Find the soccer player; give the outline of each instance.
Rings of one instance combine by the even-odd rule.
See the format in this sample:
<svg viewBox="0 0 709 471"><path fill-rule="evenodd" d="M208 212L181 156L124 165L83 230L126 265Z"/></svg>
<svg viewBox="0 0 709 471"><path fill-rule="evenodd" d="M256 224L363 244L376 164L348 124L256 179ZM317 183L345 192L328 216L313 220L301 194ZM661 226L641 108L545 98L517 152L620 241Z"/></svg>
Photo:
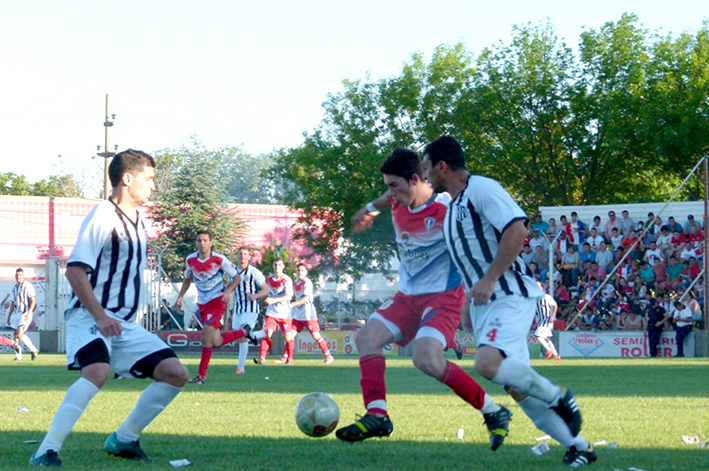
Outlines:
<svg viewBox="0 0 709 471"><path fill-rule="evenodd" d="M361 384L366 414L354 424L338 429L335 436L344 441L355 442L372 437L390 436L394 427L389 417L386 398L385 370L386 362L381 348L392 342L405 346L415 339L413 361L417 368L451 388L459 397L482 413L490 434L490 444L493 451L501 446L507 434L511 414L509 410L494 403L479 384L459 366L442 358L444 349L453 345L463 303L464 293L460 275L451 261L443 235L443 222L450 199L448 193L437 193L423 180L419 156L412 150L397 148L386 160L380 170L388 190L356 213L352 219L355 233L372 227L373 220L380 210L390 207L400 256L399 291L372 314L355 339L360 358Z"/></svg>
<svg viewBox="0 0 709 471"><path fill-rule="evenodd" d="M24 272L22 268L17 268L15 276L16 283L13 287L10 305L8 315L8 324L15 330L14 334L15 342L14 347L16 355L14 361L22 361L22 351L21 342L30 350L32 361L36 360L38 351L29 337L25 335L25 332L32 322L32 318L36 305L36 299L35 290L32 284L24 279Z"/></svg>
<svg viewBox="0 0 709 471"><path fill-rule="evenodd" d="M294 292L295 300L290 303L293 318L291 331L288 336L294 339L297 333L307 329L322 351L325 356L325 363L328 364L335 362L327 345L327 341L320 333L320 329L315 308L313 303L314 295L313 283L307 276L308 270L305 264L299 263L296 268L297 274L297 279L294 283ZM294 352L290 349L288 360L292 362Z"/></svg>
<svg viewBox="0 0 709 471"><path fill-rule="evenodd" d="M545 359L561 360L552 340L552 331L558 308L557 304L551 295L544 293L544 296L536 303L535 317L537 324L537 328L534 334L546 352ZM543 285L539 282L536 284L543 290Z"/></svg>
<svg viewBox="0 0 709 471"><path fill-rule="evenodd" d="M232 321L232 329L236 330L248 326L251 331L255 328L260 312L259 299L265 299L268 295L268 288L263 273L249 263L252 255L250 250L246 247L240 247L237 252L238 265L237 274L241 280L234 292L234 301ZM238 340L239 344L238 365L235 374L240 375L245 374L245 364L249 348L246 337ZM262 332L252 332L252 336L256 337Z"/></svg>
<svg viewBox="0 0 709 471"><path fill-rule="evenodd" d="M109 166L109 175L113 190L111 196L94 207L81 226L76 243L67 263L66 275L74 293L65 312L67 365L70 370L81 370L81 377L69 387L46 436L29 461L32 466L62 467L58 454L65 439L92 399L107 380L111 367L124 378L154 378L154 382L143 391L134 408L119 428L108 437L104 447L109 454L126 458L150 460L139 444L139 435L170 403L182 389L188 378L187 371L171 349L160 339L135 321L144 284L143 277L146 265L148 238L144 218L137 208L146 203L154 190L155 163L153 157L143 152L129 149L115 155Z"/></svg>
<svg viewBox="0 0 709 471"><path fill-rule="evenodd" d="M444 223L445 239L452 258L462 274L467 289L462 318L464 328L474 330L478 348L476 356L476 369L483 377L503 386L538 428L569 448L562 461L574 469L595 461L597 457L594 448L579 434L582 418L574 396L570 390L555 385L531 369L527 339L527 333L534 316L536 303L543 293L529 274L528 269L519 255L527 235L525 214L498 182L482 176L470 175L466 169L466 158L461 146L453 137L444 136L425 147L423 167L426 177L436 191L448 191L452 198Z"/></svg>
<svg viewBox="0 0 709 471"><path fill-rule="evenodd" d="M207 373L214 348L219 348L223 345L249 336L250 329L246 328L221 333L222 320L227 304L232 293L241 280L234 267L227 257L212 250L213 243L210 232L202 230L197 233L196 243L197 251L186 257L184 279L181 289L175 304L180 309L182 305L183 298L193 281L198 291L198 308L203 328L201 357L197 376L189 382L195 384L205 384ZM224 275L232 279L225 288Z"/></svg>
<svg viewBox="0 0 709 471"><path fill-rule="evenodd" d="M293 281L288 275L284 274L285 264L281 258L277 258L273 263L274 273L267 277L266 282L268 289L268 296L264 301L267 306L264 325L265 337L261 340L259 357L254 359L255 363L260 364L264 362L271 345L271 338L277 327L281 329L286 339L286 346L282 358L273 362L291 364L292 353L294 346L294 338L289 335L292 325L290 302L293 296Z"/></svg>

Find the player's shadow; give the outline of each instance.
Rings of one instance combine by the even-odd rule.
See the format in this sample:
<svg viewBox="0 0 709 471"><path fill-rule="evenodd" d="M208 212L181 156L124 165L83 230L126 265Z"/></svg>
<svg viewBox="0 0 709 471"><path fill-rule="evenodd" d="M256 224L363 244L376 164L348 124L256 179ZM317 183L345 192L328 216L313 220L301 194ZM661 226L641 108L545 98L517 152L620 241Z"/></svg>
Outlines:
<svg viewBox="0 0 709 471"><path fill-rule="evenodd" d="M202 436L186 431L172 435L144 433L140 443L154 461L150 464L117 458L108 455L102 448L106 435L94 433L74 433L69 436L60 455L66 468L77 470L131 469L172 469L168 461L186 459L193 464L187 469L222 470L266 470L293 471L334 470L338 471L387 470L397 471L432 470L485 470L506 471L564 469L561 462L565 450L553 444L550 451L541 456L532 455L529 446L506 444L496 452L490 451L487 445L453 438L449 441L414 441L390 439L371 439L363 443L351 444L341 442L332 435L321 439L301 438L286 438L280 439L246 436L259 433L257 426L252 429L245 428L231 436ZM706 464L706 451L696 448L681 450L622 448L611 450L604 448L598 450L599 463L594 466L604 469L637 467L643 469L681 470L702 469ZM39 445L33 444L23 445L24 441L41 439L43 434L29 431L3 432L0 441L0 453L3 458L2 470L28 470L28 459Z"/></svg>

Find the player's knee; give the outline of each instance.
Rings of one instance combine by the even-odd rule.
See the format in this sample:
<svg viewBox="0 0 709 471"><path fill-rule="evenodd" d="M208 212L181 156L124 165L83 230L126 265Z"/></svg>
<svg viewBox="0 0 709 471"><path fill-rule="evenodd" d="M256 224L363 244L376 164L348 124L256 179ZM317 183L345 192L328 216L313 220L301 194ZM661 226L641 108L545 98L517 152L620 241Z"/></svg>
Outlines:
<svg viewBox="0 0 709 471"><path fill-rule="evenodd" d="M431 376L438 377L442 373L441 368L441 364L445 364L442 358L436 358L436 356L424 351L415 351L413 357L413 362L416 368L425 373Z"/></svg>
<svg viewBox="0 0 709 471"><path fill-rule="evenodd" d="M82 367L81 374L82 378L86 379L100 389L104 385L108 378L110 371L110 367L108 363L94 363L83 368Z"/></svg>
<svg viewBox="0 0 709 471"><path fill-rule="evenodd" d="M179 388L183 387L189 379L188 371L177 357L170 357L162 360L155 368L153 378L157 381L164 382Z"/></svg>
<svg viewBox="0 0 709 471"><path fill-rule="evenodd" d="M475 361L475 366L476 370L480 375L489 380L492 380L495 376L497 372L497 366L490 362Z"/></svg>

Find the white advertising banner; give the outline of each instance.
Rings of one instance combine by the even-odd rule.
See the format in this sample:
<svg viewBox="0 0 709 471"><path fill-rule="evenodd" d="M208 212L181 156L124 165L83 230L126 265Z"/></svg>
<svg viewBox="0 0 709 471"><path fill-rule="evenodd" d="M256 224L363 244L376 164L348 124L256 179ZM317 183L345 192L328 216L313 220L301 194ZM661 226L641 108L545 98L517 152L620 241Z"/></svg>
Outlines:
<svg viewBox="0 0 709 471"><path fill-rule="evenodd" d="M37 330L25 333L33 343L37 349L41 350L40 341L40 334ZM12 353L14 356L14 350L9 346L4 345L0 345L0 353ZM14 332L8 329L6 330L0 331L0 335L2 335L10 339L14 339ZM23 352L29 353L26 348L23 343Z"/></svg>
<svg viewBox="0 0 709 471"><path fill-rule="evenodd" d="M649 351L647 333L642 331L619 332L598 332L560 331L559 336L559 353L562 358L573 357L602 358L645 358L650 356ZM658 347L658 355L662 357L671 357L677 354L675 335L675 331L663 332ZM685 340L684 353L686 357L695 357L695 333L691 332Z"/></svg>

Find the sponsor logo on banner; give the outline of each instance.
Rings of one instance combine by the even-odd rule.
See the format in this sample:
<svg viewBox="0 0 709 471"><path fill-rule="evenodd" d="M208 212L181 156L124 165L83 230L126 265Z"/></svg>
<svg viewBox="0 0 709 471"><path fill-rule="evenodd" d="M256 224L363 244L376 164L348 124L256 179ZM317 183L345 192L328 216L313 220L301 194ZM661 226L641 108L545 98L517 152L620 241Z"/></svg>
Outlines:
<svg viewBox="0 0 709 471"><path fill-rule="evenodd" d="M593 333L583 332L565 331L559 333L561 357L624 358L646 358L650 356L649 351L648 338L646 332L640 331L599 332ZM663 357L671 357L677 354L675 335L674 331L663 332L657 346L658 356ZM695 333L690 333L685 342L685 355L693 358L695 351Z"/></svg>
<svg viewBox="0 0 709 471"><path fill-rule="evenodd" d="M587 357L600 348L605 343L596 334L590 333L585 333L581 334L577 334L569 343L570 345L584 356Z"/></svg>

